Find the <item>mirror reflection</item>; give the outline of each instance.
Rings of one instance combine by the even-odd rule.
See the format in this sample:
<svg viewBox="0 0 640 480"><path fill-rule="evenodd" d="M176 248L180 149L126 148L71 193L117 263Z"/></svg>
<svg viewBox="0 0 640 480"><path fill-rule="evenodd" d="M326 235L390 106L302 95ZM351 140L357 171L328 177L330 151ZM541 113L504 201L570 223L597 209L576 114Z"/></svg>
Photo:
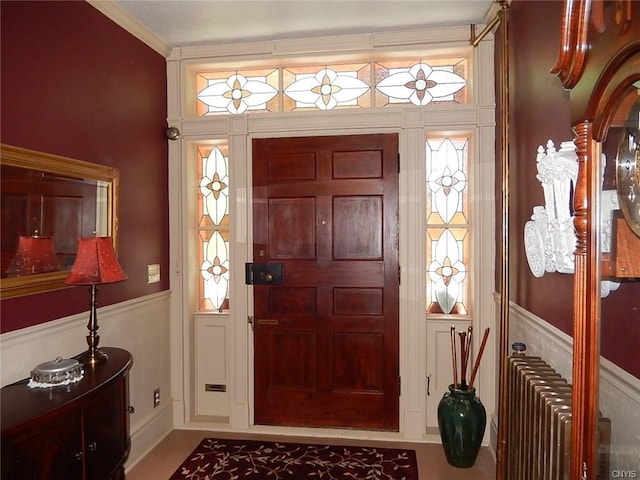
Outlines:
<svg viewBox="0 0 640 480"><path fill-rule="evenodd" d="M640 417L631 413L637 410L637 404L627 392L636 391L640 377L640 364L637 360L637 348L640 337L638 299L640 292L640 231L636 232L640 219L638 188L640 188L638 143L640 128L640 92L637 86L628 90L612 116L602 151L607 160L603 170L603 191L602 212L608 209L608 223L603 223L599 232L602 251L602 284L615 286L601 301L599 310L600 340L597 440L602 447L599 463L602 478L633 478L639 473L640 452L637 448L637 434L640 428ZM605 239L609 248L603 247Z"/></svg>
<svg viewBox="0 0 640 480"><path fill-rule="evenodd" d="M119 173L117 169L81 161L6 145L2 145L0 160L1 200L0 280L2 284L2 298L65 287L62 282L75 259L78 237L113 236L115 248L117 227L116 196Z"/></svg>

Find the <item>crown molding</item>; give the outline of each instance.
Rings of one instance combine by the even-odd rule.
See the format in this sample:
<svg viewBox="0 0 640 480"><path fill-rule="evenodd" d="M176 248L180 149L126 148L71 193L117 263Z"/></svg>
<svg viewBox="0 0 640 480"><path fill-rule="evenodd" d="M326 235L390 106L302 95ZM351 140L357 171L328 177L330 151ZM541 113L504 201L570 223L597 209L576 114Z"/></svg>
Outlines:
<svg viewBox="0 0 640 480"><path fill-rule="evenodd" d="M197 61L202 60L208 61L213 59L220 60L224 59L236 62L239 56L250 58L270 56L274 57L324 55L356 55L360 52L368 52L375 49L392 48L418 49L427 47L431 50L438 49L447 52L469 43L469 25L450 27L442 27L427 29L411 29L400 31L374 32L358 34L328 35L320 37L304 37L256 41L184 46L174 49L171 60Z"/></svg>
<svg viewBox="0 0 640 480"><path fill-rule="evenodd" d="M172 48L168 45L160 38L143 25L134 19L125 11L110 0L87 0L88 3L128 32L137 38L151 48L166 58L171 54Z"/></svg>

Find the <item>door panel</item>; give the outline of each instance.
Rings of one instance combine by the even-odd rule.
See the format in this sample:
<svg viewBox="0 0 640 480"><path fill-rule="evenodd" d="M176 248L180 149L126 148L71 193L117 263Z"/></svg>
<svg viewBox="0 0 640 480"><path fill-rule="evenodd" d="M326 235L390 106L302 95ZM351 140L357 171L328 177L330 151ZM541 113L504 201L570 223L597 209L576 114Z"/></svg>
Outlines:
<svg viewBox="0 0 640 480"><path fill-rule="evenodd" d="M398 430L398 240L398 146L397 135L344 136L253 140L254 262L281 262L283 266L282 285L254 285L255 423L260 424L370 428L388 430Z"/></svg>
<svg viewBox="0 0 640 480"><path fill-rule="evenodd" d="M382 260L382 204L381 197L335 197L334 202L334 224L333 251L335 260L347 260L351 259L368 260Z"/></svg>

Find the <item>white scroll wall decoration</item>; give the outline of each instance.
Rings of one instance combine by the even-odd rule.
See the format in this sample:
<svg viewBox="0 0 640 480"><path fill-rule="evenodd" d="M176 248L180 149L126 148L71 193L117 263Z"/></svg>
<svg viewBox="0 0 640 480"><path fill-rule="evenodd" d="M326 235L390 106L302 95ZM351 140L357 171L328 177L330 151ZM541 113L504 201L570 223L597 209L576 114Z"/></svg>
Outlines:
<svg viewBox="0 0 640 480"><path fill-rule="evenodd" d="M541 182L546 206L534 206L531 220L526 222L524 229L524 241L527 260L531 271L535 277L542 277L545 272L574 273L574 254L576 246L576 238L573 221L572 197L578 174L578 161L574 141L561 142L560 150L556 150L553 142L549 139L546 150L541 145L536 156L538 173L535 177ZM615 195L611 195L609 191L604 191L601 213L601 248L603 252L610 252L611 234L612 210L617 208ZM605 297L613 290L617 289L618 283L606 280L601 282L601 297ZM602 165L607 161L603 158Z"/></svg>
<svg viewBox="0 0 640 480"><path fill-rule="evenodd" d="M545 206L534 206L531 220L525 224L524 233L525 250L529 266L534 276L541 277L547 272L574 273L574 254L576 243L571 205L573 189L577 178L578 168L578 159L575 152L576 148L573 142L562 142L558 152L553 143L549 139L546 150L540 145L537 155L537 179L541 182L544 194Z"/></svg>

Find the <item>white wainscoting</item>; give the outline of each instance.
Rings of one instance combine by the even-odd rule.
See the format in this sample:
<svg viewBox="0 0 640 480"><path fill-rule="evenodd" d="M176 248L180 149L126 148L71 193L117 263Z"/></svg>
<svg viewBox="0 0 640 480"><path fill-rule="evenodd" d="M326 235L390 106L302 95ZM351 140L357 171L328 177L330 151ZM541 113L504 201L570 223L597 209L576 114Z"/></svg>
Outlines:
<svg viewBox="0 0 640 480"><path fill-rule="evenodd" d="M600 409L603 415L611 420L611 471L634 471L640 477L640 380L606 359L602 358L600 366ZM572 376L572 338L568 335L531 313L516 305L512 305L510 311L510 342L524 342L527 347L526 354L540 356L571 383Z"/></svg>
<svg viewBox="0 0 640 480"><path fill-rule="evenodd" d="M133 356L133 364L130 374L130 403L136 410L131 416L132 449L127 464L128 470L173 429L171 384L170 379L169 316L170 292L160 293L97 309L97 316L101 346L109 346L127 349ZM9 384L29 376L32 368L38 364L60 356L66 358L76 355L86 350L88 312L0 335L1 386ZM160 388L161 401L159 407L153 408L153 390Z"/></svg>
<svg viewBox="0 0 640 480"><path fill-rule="evenodd" d="M510 327L509 332L510 346L515 342L521 342L526 344L526 354L532 356L540 356L553 368L571 383L572 379L572 338L552 325L517 305L510 304Z"/></svg>

